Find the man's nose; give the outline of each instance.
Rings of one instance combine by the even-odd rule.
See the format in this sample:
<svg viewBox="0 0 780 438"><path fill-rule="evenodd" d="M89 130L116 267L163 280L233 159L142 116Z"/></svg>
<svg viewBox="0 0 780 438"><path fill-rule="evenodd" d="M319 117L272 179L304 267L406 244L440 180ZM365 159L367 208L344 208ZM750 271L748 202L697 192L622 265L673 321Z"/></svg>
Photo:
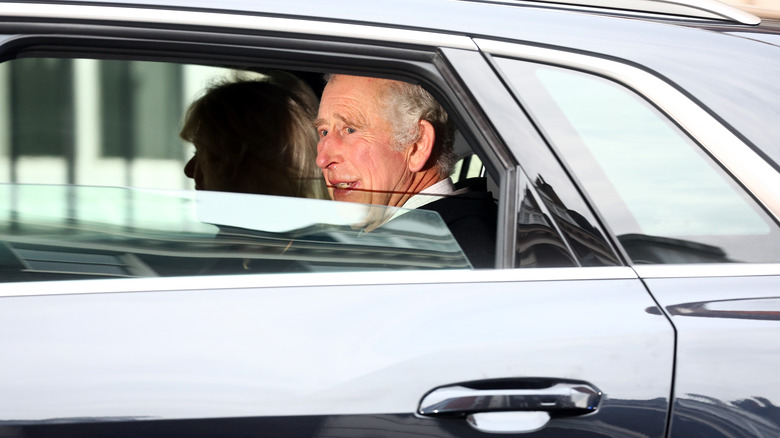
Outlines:
<svg viewBox="0 0 780 438"><path fill-rule="evenodd" d="M335 135L330 135L321 138L317 146L318 152L316 161L316 165L321 169L325 169L334 164L338 164L341 160L341 143Z"/></svg>

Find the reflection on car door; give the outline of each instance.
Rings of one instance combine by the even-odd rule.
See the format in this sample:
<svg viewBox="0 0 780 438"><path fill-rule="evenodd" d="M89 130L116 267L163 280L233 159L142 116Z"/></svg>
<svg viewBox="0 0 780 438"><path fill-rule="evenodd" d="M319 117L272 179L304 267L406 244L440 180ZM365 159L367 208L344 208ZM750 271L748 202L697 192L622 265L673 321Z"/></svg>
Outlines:
<svg viewBox="0 0 780 438"><path fill-rule="evenodd" d="M199 427L264 436L394 436L401 432L441 436L482 436L459 414L443 418L415 414L424 395L434 388L466 382L492 382L490 389L511 389L546 378L548 382L581 380L601 392L600 404L589 414L577 416L559 409L536 436L664 436L673 358L673 331L630 268L563 268L516 271L440 271L397 273L368 273L77 281L6 285L0 308L0 345L5 357L0 366L2 419L16 436L90 435L110 431L115 435L164 435Z"/></svg>
<svg viewBox="0 0 780 438"><path fill-rule="evenodd" d="M780 365L780 358L772 351L780 335L780 297L780 268L776 265L712 265L693 268L689 266L658 266L637 268L650 290L671 317L678 332L675 395L670 432L672 437L706 436L711 437L745 436L768 437L780 436L780 385L776 376Z"/></svg>

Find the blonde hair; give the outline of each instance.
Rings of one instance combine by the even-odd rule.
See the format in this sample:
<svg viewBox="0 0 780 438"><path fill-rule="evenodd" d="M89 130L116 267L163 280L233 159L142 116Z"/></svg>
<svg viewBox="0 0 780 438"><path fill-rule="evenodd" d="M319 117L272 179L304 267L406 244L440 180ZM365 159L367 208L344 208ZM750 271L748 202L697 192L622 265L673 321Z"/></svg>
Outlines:
<svg viewBox="0 0 780 438"><path fill-rule="evenodd" d="M181 138L196 145L199 160L207 160L214 173L215 190L328 199L327 191L321 172L315 164L318 138L309 121L316 115L316 97L302 95L302 88L291 91L267 80L241 80L233 82L224 82L210 88L205 94L190 105L180 134Z"/></svg>

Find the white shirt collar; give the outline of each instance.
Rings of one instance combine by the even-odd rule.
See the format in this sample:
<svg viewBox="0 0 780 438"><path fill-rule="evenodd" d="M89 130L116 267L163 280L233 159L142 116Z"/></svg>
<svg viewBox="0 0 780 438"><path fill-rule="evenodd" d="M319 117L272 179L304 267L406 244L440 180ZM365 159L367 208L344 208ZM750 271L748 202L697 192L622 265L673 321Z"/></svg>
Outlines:
<svg viewBox="0 0 780 438"><path fill-rule="evenodd" d="M440 199L443 197L454 193L454 186L451 178L447 178L432 185L409 198L401 207L405 209L415 209Z"/></svg>
<svg viewBox="0 0 780 438"><path fill-rule="evenodd" d="M382 225L393 219L397 218L412 209L416 209L425 205L443 198L450 195L457 194L467 191L467 189L462 189L455 192L452 180L449 177L432 185L411 197L399 208L395 208L395 212L389 217L382 221L378 224L371 227L372 229Z"/></svg>

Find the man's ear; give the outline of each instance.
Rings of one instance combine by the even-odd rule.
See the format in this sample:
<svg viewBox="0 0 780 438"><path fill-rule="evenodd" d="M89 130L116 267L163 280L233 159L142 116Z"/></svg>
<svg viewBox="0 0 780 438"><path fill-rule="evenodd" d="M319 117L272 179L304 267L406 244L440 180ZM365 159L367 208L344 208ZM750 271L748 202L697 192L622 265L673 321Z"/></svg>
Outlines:
<svg viewBox="0 0 780 438"><path fill-rule="evenodd" d="M435 130L431 123L425 120L419 120L420 135L418 141L410 145L407 151L407 159L408 167L411 172L418 172L424 170L429 159L432 153L435 141Z"/></svg>

